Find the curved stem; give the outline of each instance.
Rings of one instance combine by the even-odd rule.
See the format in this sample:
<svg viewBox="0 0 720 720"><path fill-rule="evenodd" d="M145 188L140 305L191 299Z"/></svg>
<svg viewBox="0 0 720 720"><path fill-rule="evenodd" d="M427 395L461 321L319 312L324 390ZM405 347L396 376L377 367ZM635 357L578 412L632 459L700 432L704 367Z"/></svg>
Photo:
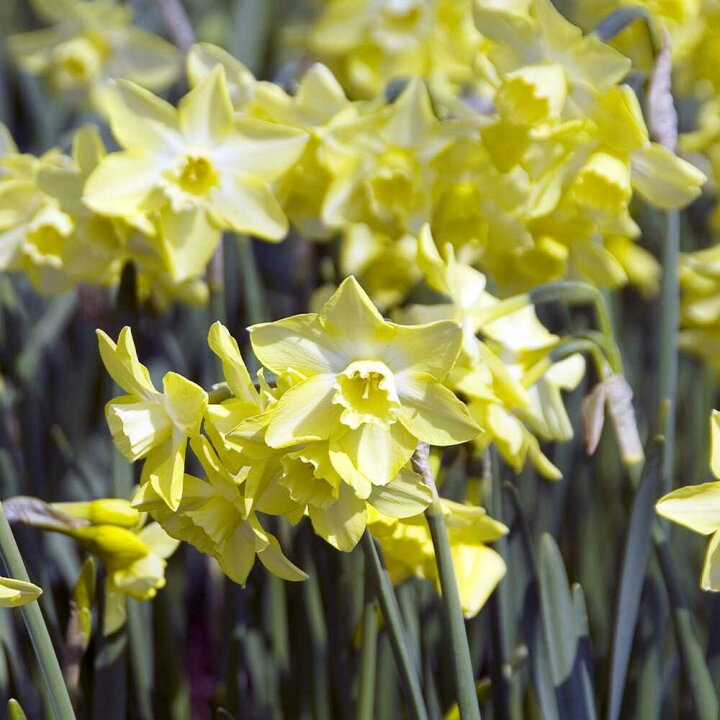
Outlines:
<svg viewBox="0 0 720 720"><path fill-rule="evenodd" d="M388 630L390 641L403 688L410 706L411 716L416 720L429 720L421 689L417 668L411 659L408 647L405 639L398 605L388 576L381 562L378 550L367 528L361 540L371 574L374 582L376 595Z"/></svg>
<svg viewBox="0 0 720 720"><path fill-rule="evenodd" d="M38 603L34 602L21 608L26 627L46 686L48 699L57 720L75 720L75 715L70 698L53 645ZM0 503L0 553L9 572L13 577L28 582L30 581L18 547L7 519Z"/></svg>

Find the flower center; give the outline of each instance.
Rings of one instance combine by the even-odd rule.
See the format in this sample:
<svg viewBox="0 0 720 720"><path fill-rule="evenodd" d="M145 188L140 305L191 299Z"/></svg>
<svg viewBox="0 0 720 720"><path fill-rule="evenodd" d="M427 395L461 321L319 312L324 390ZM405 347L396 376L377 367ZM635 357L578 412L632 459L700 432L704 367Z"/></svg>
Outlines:
<svg viewBox="0 0 720 720"><path fill-rule="evenodd" d="M392 373L381 361L357 361L352 363L341 373L336 378L333 402L344 407L340 421L356 430L361 424L368 423L386 425L395 422L395 411L400 405Z"/></svg>
<svg viewBox="0 0 720 720"><path fill-rule="evenodd" d="M185 158L185 164L181 170L177 181L181 188L187 192L196 195L203 195L218 184L218 177L210 161L204 157L198 156L189 156Z"/></svg>
<svg viewBox="0 0 720 720"><path fill-rule="evenodd" d="M376 8L373 14L374 25L372 33L377 42L391 52L398 52L419 44L429 28L431 17L429 3L425 0L376 0Z"/></svg>
<svg viewBox="0 0 720 720"><path fill-rule="evenodd" d="M55 63L55 79L60 89L67 89L84 85L90 82L101 73L104 62L102 48L97 46L90 38L81 36L58 45L53 52Z"/></svg>
<svg viewBox="0 0 720 720"><path fill-rule="evenodd" d="M283 473L278 482L285 487L294 501L302 505L312 505L318 507L329 507L338 499L338 488L326 479L318 476L316 467L309 461L301 457L300 453L293 453L282 458Z"/></svg>

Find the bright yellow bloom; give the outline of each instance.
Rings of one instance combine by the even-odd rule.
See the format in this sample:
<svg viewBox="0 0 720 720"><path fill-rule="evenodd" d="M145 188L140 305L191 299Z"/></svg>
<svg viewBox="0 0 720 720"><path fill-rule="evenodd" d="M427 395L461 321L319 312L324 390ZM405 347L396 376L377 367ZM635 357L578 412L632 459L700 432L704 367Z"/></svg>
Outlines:
<svg viewBox="0 0 720 720"><path fill-rule="evenodd" d="M3 153L0 157L0 269L11 271L26 271L37 290L49 293L65 290L68 285L62 258L66 242L73 232L74 222L71 216L62 210L59 201L44 191L40 181L41 173L53 169L61 169L67 166L69 160L54 148L39 157L19 153L3 125Z"/></svg>
<svg viewBox="0 0 720 720"><path fill-rule="evenodd" d="M300 380L283 394L272 409L264 440L272 447L280 448L311 441L328 441L330 457L334 470L362 496L367 497L373 485L386 485L409 460L419 440L440 446L470 441L479 431L462 404L442 383L456 359L462 340L462 330L453 322L440 322L411 328L385 321L353 277L346 279L318 314L301 315L250 328L253 350L263 365L277 374L294 373Z"/></svg>
<svg viewBox="0 0 720 720"><path fill-rule="evenodd" d="M463 612L469 618L477 614L506 572L506 566L501 556L486 544L504 536L509 531L503 524L489 517L483 507L459 504L446 499L440 499L446 519L453 561ZM424 515L400 520L391 519L377 512L372 512L370 525L371 531L380 542L386 566L394 583L398 584L412 576L434 580L439 587L435 557L428 525Z"/></svg>
<svg viewBox="0 0 720 720"><path fill-rule="evenodd" d="M529 455L541 472L551 478L559 478L559 472L542 453L534 433L546 440L569 440L572 436L572 429L561 395L561 389L570 390L577 386L584 373L585 365L582 357L576 354L552 366L528 388L521 383L523 375L556 346L560 339L548 331L539 321L526 296L506 299L506 308L498 313L498 300L485 289L485 277L478 270L457 261L451 246L446 245L444 258L438 251L427 225L418 238L418 264L429 286L446 296L451 302L429 305L413 305L406 311L406 317L416 322L442 318L453 320L463 329L463 346L458 360L447 381L451 388L466 395L470 412L484 432L475 441L482 449L493 441L507 462L519 471Z"/></svg>
<svg viewBox="0 0 720 720"><path fill-rule="evenodd" d="M32 5L37 14L52 27L12 36L8 41L10 52L25 71L44 76L55 91L81 99L88 93L92 102L96 103L107 80L123 78L153 90L162 90L176 80L180 67L180 54L174 46L154 35L132 25L132 8L109 0L90 2L82 0L32 0Z"/></svg>
<svg viewBox="0 0 720 720"><path fill-rule="evenodd" d="M720 482L712 482L696 485L683 487L673 491L659 500L655 508L659 514L700 534L711 536L707 550L701 580L701 586L703 590L720 591ZM716 478L720 478L720 411L714 410L711 419L711 469Z"/></svg>
<svg viewBox="0 0 720 720"><path fill-rule="evenodd" d="M5 577L0 577L0 607L16 607L26 605L36 600L43 593L42 589L33 583Z"/></svg>
<svg viewBox="0 0 720 720"><path fill-rule="evenodd" d="M153 211L175 214L193 211L205 214L217 228L252 234L270 240L280 240L287 234L287 219L272 190L272 185L299 159L308 137L300 131L257 120L235 118L222 65L217 67L181 100L177 109L134 84L122 81L106 94L104 105L115 136L125 150L106 156L88 179L85 190L85 202L100 214L126 218Z"/></svg>
<svg viewBox="0 0 720 720"><path fill-rule="evenodd" d="M187 440L198 435L208 401L207 393L196 384L173 372L167 372L163 379L163 392L157 392L151 380L147 368L139 362L130 329L126 327L121 332L116 345L102 330L97 330L100 352L106 369L118 385L128 393L109 402L106 407L106 418L116 446L130 462L145 458L141 482L150 484L155 492L172 508L178 508L183 491L184 463Z"/></svg>
<svg viewBox="0 0 720 720"><path fill-rule="evenodd" d="M425 82L413 78L394 103L332 127L326 135L320 159L330 170L333 180L328 190L323 211L323 220L329 227L341 228L353 223L363 223L372 229L396 238L407 232L416 233L430 216L432 183L438 171L435 161L443 149L450 143L451 137L433 111Z"/></svg>
<svg viewBox="0 0 720 720"><path fill-rule="evenodd" d="M207 476L207 481L186 474L182 499L176 510L171 509L147 486L141 487L133 503L136 507L149 511L169 534L177 539L191 543L202 552L215 558L223 572L233 581L244 585L257 557L273 573L286 580L297 581L306 579L307 575L285 557L276 538L262 528L255 511L265 510L262 491L252 495L248 493L247 479L248 469L244 467L239 473L231 474L223 465L207 439L199 436L191 441L191 445Z"/></svg>

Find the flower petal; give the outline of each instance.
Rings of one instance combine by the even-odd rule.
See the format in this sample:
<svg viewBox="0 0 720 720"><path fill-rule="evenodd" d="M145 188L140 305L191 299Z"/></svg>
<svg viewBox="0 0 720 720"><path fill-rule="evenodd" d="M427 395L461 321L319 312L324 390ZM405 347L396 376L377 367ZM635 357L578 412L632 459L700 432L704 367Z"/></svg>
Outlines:
<svg viewBox="0 0 720 720"><path fill-rule="evenodd" d="M346 468L338 462L338 455L344 454L355 469L375 485L386 485L394 479L410 459L417 445L416 438L399 423L394 423L388 427L375 424L364 424L356 429L349 431L330 443L331 459L336 470L348 483L353 484L351 479L346 477L339 467Z"/></svg>
<svg viewBox="0 0 720 720"><path fill-rule="evenodd" d="M87 180L84 192L83 200L91 209L102 214L114 216L130 216L143 212L145 204L151 197L160 178L162 169L153 156L139 150L130 150L125 152L112 153L104 158Z"/></svg>
<svg viewBox="0 0 720 720"><path fill-rule="evenodd" d="M340 352L324 333L317 314L302 314L274 322L254 325L249 328L252 350L263 365L278 375L293 370L303 375L310 376L322 373L336 373L342 371L350 361L349 357Z"/></svg>
<svg viewBox="0 0 720 720"><path fill-rule="evenodd" d="M113 134L121 146L127 149L133 148L151 151L167 151L180 148L182 144L177 121L177 113L171 104L136 84L125 80L119 80L115 85L107 89L102 95L103 109L111 125Z"/></svg>
<svg viewBox="0 0 720 720"><path fill-rule="evenodd" d="M151 380L147 368L139 362L130 327L125 326L120 332L117 344L113 342L106 333L98 329L97 334L100 354L106 369L116 383L127 392L144 398L157 396L157 392Z"/></svg>
<svg viewBox="0 0 720 720"><path fill-rule="evenodd" d="M456 574L462 609L466 618L472 617L478 613L507 571L505 563L501 556L494 550L482 544L474 544L456 543L451 545L451 553Z"/></svg>
<svg viewBox="0 0 720 720"><path fill-rule="evenodd" d="M632 154L632 183L636 190L650 203L659 208L667 210L685 207L700 195L702 186L706 180L705 175L690 163L676 156L659 144L654 143L636 150Z"/></svg>
<svg viewBox="0 0 720 720"><path fill-rule="evenodd" d="M167 372L163 379L165 406L168 413L177 428L186 435L193 436L199 432L202 419L208 404L208 395L202 388L195 383L174 372Z"/></svg>
<svg viewBox="0 0 720 720"><path fill-rule="evenodd" d="M386 322L369 297L354 277L350 276L343 281L320 311L320 318L326 333L351 354L353 359L366 360L376 357L391 339L394 333L390 324Z"/></svg>
<svg viewBox="0 0 720 720"><path fill-rule="evenodd" d="M289 227L287 218L274 195L266 185L254 184L253 179L244 179L240 173L224 173L220 186L212 195L209 209L214 220L221 228L253 235L272 241L279 241L285 238Z"/></svg>
<svg viewBox="0 0 720 720"><path fill-rule="evenodd" d="M398 518L406 518L421 514L431 504L433 497L431 489L423 483L419 475L408 468L404 468L397 477L384 486L374 486L368 501L375 509L387 516Z"/></svg>
<svg viewBox="0 0 720 720"><path fill-rule="evenodd" d="M236 398L260 405L260 396L253 383L241 354L236 340L230 334L227 328L218 321L211 326L208 336L208 342L210 349L221 359L224 375L231 391Z"/></svg>
<svg viewBox="0 0 720 720"><path fill-rule="evenodd" d="M407 326L391 324L395 331L395 336L392 343L383 354L383 361L396 373L407 371L426 373L440 381L448 374L458 355L462 342L462 330L457 323L449 321L440 321L416 326Z"/></svg>
<svg viewBox="0 0 720 720"><path fill-rule="evenodd" d="M397 417L407 430L418 439L435 446L443 446L457 444L471 440L479 434L480 429L471 418L465 405L448 389L428 376L422 376L415 374L405 373L397 378L397 388L402 407L397 411Z"/></svg>
<svg viewBox="0 0 720 720"><path fill-rule="evenodd" d="M178 120L186 141L192 144L211 147L223 142L232 132L234 124L234 114L227 87L225 72L221 65L216 65L212 71L186 95L180 101L178 107Z"/></svg>
<svg viewBox="0 0 720 720"><path fill-rule="evenodd" d="M315 532L337 549L344 552L349 552L357 545L367 525L367 517L365 501L358 499L350 487L342 485L340 489L340 495L337 501L327 508L308 506L308 513L312 522Z"/></svg>
<svg viewBox="0 0 720 720"><path fill-rule="evenodd" d="M243 118L237 121L235 127L236 132L233 137L219 147L214 160L218 167L230 169L243 173L258 182L266 183L275 181L288 171L299 159L307 143L308 135L302 131L260 120Z"/></svg>
<svg viewBox="0 0 720 720"><path fill-rule="evenodd" d="M656 509L660 515L699 533L707 535L714 533L720 528L720 482L712 482L679 488L666 495L657 502Z"/></svg>
<svg viewBox="0 0 720 720"><path fill-rule="evenodd" d="M307 579L308 575L302 570L292 563L283 553L279 543L274 536L268 534L267 537L270 543L265 549L258 552L258 558L268 570L278 577L288 581L302 581Z"/></svg>
<svg viewBox="0 0 720 720"><path fill-rule="evenodd" d="M273 412L266 434L266 443L272 447L285 447L302 442L327 439L339 421L340 408L332 403L334 375L328 374L320 374L313 376L288 390L280 399Z"/></svg>

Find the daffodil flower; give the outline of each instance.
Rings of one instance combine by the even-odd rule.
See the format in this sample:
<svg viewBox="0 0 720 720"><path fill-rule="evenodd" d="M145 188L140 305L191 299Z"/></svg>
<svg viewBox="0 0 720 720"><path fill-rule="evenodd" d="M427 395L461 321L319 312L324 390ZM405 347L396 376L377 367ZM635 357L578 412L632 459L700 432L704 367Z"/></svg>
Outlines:
<svg viewBox="0 0 720 720"><path fill-rule="evenodd" d="M466 617L470 618L477 614L506 572L506 567L502 557L486 544L504 536L509 531L503 524L489 517L484 508L456 503L442 498L440 502L446 518L453 562L456 574L462 609ZM403 519L392 519L377 511L372 511L370 521L371 532L379 540L387 568L394 583L398 584L412 576L429 579L438 583L437 570L430 531L424 515Z"/></svg>
<svg viewBox="0 0 720 720"><path fill-rule="evenodd" d="M149 511L169 534L177 539L191 543L202 552L215 558L223 572L234 582L244 585L257 557L271 572L286 580L297 581L305 579L307 575L285 557L276 538L262 528L255 510L264 510L262 493L252 496L247 494L246 482L248 467L232 475L223 465L207 439L199 436L191 441L193 450L207 475L207 481L186 474L182 499L175 511L171 509L157 497L152 488L145 486L140 488L133 502L135 507Z"/></svg>
<svg viewBox="0 0 720 720"><path fill-rule="evenodd" d="M433 112L425 82L417 78L410 81L397 100L379 111L362 114L355 120L339 123L327 133L320 157L335 178L328 189L323 210L323 221L330 227L342 227L350 223L364 223L375 230L397 236L406 231L417 232L430 213L431 201L430 190L436 171L432 163L452 139Z"/></svg>
<svg viewBox="0 0 720 720"><path fill-rule="evenodd" d="M331 463L337 472L367 498L372 485L387 485L409 460L419 440L441 446L464 442L475 437L479 431L462 404L442 383L456 359L462 339L462 332L455 323L441 322L415 327L403 326L385 321L353 277L345 280L319 313L302 315L250 327L253 350L264 366L278 374L295 371L302 379L283 394L272 409L265 436L268 446L279 448L306 442L328 440Z"/></svg>
<svg viewBox="0 0 720 720"><path fill-rule="evenodd" d="M288 222L270 186L299 159L307 140L306 134L297 130L253 119L235 119L223 67L218 66L180 101L178 109L134 84L122 80L106 94L105 107L115 137L125 150L106 156L88 179L85 191L85 202L96 211L110 216L125 217L152 211L169 211L170 215L190 211L204 212L217 228L252 234L270 240L280 240L287 234Z"/></svg>
<svg viewBox="0 0 720 720"><path fill-rule="evenodd" d="M152 90L162 90L174 81L180 71L180 54L175 47L158 37L132 25L132 8L107 0L88 2L81 0L32 0L33 9L52 27L11 36L8 42L10 52L25 71L46 77L55 91L84 99L87 92L93 102L97 102L103 86L110 79L125 78Z"/></svg>
<svg viewBox="0 0 720 720"><path fill-rule="evenodd" d="M101 356L107 370L115 381L127 394L112 400L106 405L106 418L115 443L122 454L132 462L145 458L141 481L149 484L170 508L177 508L183 493L184 461L188 437L197 437L208 401L207 393L196 384L173 372L168 372L163 379L163 392L156 391L146 367L139 362L130 329L126 327L121 332L116 345L101 329L97 332Z"/></svg>

